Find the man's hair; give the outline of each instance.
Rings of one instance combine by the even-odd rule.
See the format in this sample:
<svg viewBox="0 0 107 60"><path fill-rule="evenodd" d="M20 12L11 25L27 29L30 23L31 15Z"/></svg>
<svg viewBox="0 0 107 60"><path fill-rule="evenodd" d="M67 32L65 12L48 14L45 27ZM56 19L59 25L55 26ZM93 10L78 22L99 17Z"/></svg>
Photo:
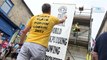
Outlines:
<svg viewBox="0 0 107 60"><path fill-rule="evenodd" d="M50 4L46 3L42 5L42 12L45 13L49 13L51 9L51 8Z"/></svg>

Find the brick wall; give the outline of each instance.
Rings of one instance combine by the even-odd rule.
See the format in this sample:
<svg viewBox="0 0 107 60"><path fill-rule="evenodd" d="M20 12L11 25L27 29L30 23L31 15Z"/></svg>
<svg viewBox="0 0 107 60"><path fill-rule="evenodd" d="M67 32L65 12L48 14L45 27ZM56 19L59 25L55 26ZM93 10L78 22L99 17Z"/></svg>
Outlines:
<svg viewBox="0 0 107 60"><path fill-rule="evenodd" d="M12 1L14 5L10 12L9 12L8 16L12 21L13 22L18 26L20 25L20 23L26 24L26 23L30 18L32 15L29 11L28 9L22 1L23 0L12 0Z"/></svg>

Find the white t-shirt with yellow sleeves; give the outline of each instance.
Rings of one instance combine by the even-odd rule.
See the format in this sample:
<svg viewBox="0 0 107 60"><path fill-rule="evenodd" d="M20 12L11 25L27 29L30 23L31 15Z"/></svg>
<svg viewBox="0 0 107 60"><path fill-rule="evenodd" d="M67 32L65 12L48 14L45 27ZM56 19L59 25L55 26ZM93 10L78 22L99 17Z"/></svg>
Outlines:
<svg viewBox="0 0 107 60"><path fill-rule="evenodd" d="M31 42L39 44L45 47L48 47L48 43L50 34L53 28L53 26L59 23L59 19L55 17L48 14L41 14L39 15L33 16L28 23L27 26L31 27L30 31L29 32L27 37L26 42Z"/></svg>

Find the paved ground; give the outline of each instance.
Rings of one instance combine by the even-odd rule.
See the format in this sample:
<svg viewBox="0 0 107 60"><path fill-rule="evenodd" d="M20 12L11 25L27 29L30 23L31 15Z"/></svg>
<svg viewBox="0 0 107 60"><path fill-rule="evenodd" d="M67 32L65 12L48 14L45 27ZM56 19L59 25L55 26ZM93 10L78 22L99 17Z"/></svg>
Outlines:
<svg viewBox="0 0 107 60"><path fill-rule="evenodd" d="M87 49L85 47L74 45L69 44L68 51L67 49L66 60L69 56L70 58L70 60L86 60Z"/></svg>

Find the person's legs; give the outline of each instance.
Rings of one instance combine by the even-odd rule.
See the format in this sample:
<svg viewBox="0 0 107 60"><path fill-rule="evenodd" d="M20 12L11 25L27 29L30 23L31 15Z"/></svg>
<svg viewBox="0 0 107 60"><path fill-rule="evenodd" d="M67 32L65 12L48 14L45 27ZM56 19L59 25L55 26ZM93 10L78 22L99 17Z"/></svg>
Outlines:
<svg viewBox="0 0 107 60"><path fill-rule="evenodd" d="M18 55L16 60L30 60L31 54L28 52L30 52L28 46L29 48L29 44L28 43L24 43L21 49L21 50Z"/></svg>
<svg viewBox="0 0 107 60"><path fill-rule="evenodd" d="M30 60L44 60L46 53L46 48L38 44L32 43L31 42L29 46L30 52L32 56Z"/></svg>
<svg viewBox="0 0 107 60"><path fill-rule="evenodd" d="M25 43L24 44L21 49L20 53L18 55L17 60L43 60L45 57L46 52L46 48L38 44L32 43L27 43L29 42Z"/></svg>
<svg viewBox="0 0 107 60"><path fill-rule="evenodd" d="M10 51L6 50L3 57L2 56L2 60L6 60L7 55L8 57L9 52Z"/></svg>

